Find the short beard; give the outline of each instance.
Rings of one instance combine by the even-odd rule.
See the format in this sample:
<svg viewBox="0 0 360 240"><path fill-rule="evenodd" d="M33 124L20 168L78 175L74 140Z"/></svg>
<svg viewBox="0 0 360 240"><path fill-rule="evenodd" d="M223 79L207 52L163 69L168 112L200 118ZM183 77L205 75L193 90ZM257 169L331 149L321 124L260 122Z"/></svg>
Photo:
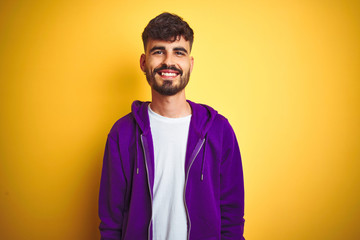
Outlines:
<svg viewBox="0 0 360 240"><path fill-rule="evenodd" d="M183 90L187 85L189 81L190 76L190 72L182 73L184 74L180 76L180 81L178 86L173 86L173 81L169 80L164 80L162 85L157 84L155 77L157 73L153 72L150 72L147 68L146 71L146 78L150 86L156 91L160 94L166 96L172 96Z"/></svg>

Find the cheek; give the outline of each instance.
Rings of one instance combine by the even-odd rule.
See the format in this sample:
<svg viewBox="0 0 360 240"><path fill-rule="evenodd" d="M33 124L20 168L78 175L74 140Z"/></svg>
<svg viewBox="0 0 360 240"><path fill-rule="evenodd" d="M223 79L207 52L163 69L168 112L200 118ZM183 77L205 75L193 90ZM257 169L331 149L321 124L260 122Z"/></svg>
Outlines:
<svg viewBox="0 0 360 240"><path fill-rule="evenodd" d="M191 69L191 62L189 61L185 61L187 62L183 62L183 64L181 66L183 69L184 70L190 71Z"/></svg>
<svg viewBox="0 0 360 240"><path fill-rule="evenodd" d="M162 64L163 60L161 56L151 56L150 58L149 56L147 63L148 67L155 68Z"/></svg>
<svg viewBox="0 0 360 240"><path fill-rule="evenodd" d="M162 65L160 61L151 61L150 63L149 61L148 67L149 69L154 70L156 68L158 68Z"/></svg>

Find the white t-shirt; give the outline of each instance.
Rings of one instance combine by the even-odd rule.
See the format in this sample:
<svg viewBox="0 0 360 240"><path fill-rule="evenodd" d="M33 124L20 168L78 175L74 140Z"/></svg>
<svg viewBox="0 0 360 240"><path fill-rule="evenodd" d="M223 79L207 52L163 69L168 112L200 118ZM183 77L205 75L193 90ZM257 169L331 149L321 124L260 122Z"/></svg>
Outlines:
<svg viewBox="0 0 360 240"><path fill-rule="evenodd" d="M164 117L152 111L149 105L148 110L151 130L154 146L155 173L153 191L153 209L152 213L153 231L153 240L187 240L187 217L184 200L185 169L184 171L186 149L191 115L180 118L170 118Z"/></svg>

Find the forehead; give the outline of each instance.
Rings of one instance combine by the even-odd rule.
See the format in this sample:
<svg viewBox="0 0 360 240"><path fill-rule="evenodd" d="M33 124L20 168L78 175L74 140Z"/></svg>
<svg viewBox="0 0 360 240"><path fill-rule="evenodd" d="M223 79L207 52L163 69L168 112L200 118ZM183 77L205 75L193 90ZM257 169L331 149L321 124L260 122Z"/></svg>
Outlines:
<svg viewBox="0 0 360 240"><path fill-rule="evenodd" d="M146 50L147 52L154 47L163 47L167 50L170 50L174 48L180 47L185 48L189 53L190 51L190 42L185 40L185 38L181 36L182 37L178 38L174 41L169 41L150 39L148 40Z"/></svg>

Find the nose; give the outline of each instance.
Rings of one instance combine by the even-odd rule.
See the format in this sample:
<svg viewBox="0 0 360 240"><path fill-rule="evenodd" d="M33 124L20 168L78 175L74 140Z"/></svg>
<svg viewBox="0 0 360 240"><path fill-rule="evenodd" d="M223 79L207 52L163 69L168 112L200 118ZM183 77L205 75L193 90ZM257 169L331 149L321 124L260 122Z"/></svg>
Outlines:
<svg viewBox="0 0 360 240"><path fill-rule="evenodd" d="M168 53L164 55L163 65L164 64L166 64L168 66L174 65L173 57L171 53Z"/></svg>

